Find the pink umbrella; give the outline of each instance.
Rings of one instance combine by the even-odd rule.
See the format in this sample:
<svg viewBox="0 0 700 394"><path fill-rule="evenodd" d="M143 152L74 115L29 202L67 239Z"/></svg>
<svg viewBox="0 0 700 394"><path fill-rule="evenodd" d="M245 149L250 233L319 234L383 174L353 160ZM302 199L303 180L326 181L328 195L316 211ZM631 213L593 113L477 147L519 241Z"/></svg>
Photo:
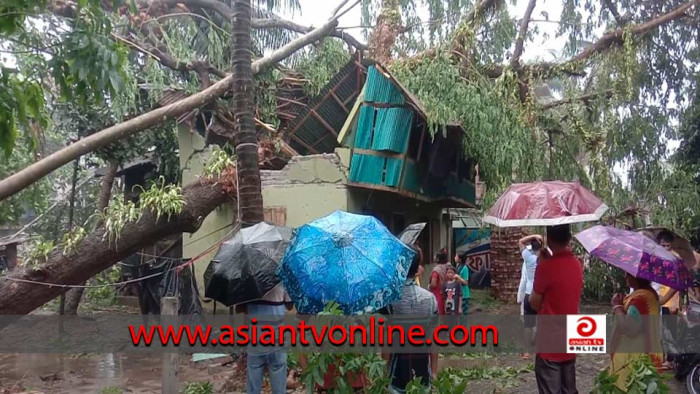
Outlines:
<svg viewBox="0 0 700 394"><path fill-rule="evenodd" d="M501 227L543 226L549 226L599 220L608 208L602 201L591 192L576 182L548 181L512 184L488 212L482 221Z"/></svg>

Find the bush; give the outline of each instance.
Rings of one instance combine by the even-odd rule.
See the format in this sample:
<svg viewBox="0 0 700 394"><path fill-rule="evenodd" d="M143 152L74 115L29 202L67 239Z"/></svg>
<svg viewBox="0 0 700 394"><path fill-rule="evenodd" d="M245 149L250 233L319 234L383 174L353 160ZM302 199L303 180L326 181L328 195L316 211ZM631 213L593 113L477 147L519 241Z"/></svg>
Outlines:
<svg viewBox="0 0 700 394"><path fill-rule="evenodd" d="M625 391L615 385L619 378L618 374L610 374L608 370L603 371L596 377L592 394L601 394L648 393L657 393L662 394L669 393L669 388L664 382L665 377L660 374L647 354L641 354L640 356L632 360L630 365L632 371L625 383Z"/></svg>
<svg viewBox="0 0 700 394"><path fill-rule="evenodd" d="M628 287L625 280L625 273L621 270L608 264L596 259L591 259L590 266L584 269L584 279L582 297L583 301L596 302L609 302L615 292L620 292L627 293Z"/></svg>

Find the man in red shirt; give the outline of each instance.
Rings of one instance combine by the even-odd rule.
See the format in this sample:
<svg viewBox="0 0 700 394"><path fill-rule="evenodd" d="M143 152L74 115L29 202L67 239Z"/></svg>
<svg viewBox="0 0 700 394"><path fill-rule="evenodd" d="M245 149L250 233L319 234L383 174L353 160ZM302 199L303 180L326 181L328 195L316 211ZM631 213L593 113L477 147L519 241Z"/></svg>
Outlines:
<svg viewBox="0 0 700 394"><path fill-rule="evenodd" d="M533 291L529 299L532 307L538 314L536 340L537 344L547 344L546 348L566 349L566 315L578 314L580 297L583 284L583 270L581 262L575 257L569 248L571 237L570 225L548 226L546 231L548 251L543 249L535 273ZM576 394L576 355L564 353L544 353L541 345L536 360L535 369L539 394ZM539 316L550 316L541 320Z"/></svg>

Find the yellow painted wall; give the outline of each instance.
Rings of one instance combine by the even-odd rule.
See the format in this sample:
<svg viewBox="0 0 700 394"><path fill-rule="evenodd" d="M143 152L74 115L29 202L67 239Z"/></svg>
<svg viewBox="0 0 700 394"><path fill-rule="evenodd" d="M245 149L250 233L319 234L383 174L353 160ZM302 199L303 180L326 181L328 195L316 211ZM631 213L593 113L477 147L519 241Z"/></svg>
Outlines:
<svg viewBox="0 0 700 394"><path fill-rule="evenodd" d="M337 210L348 210L348 194L345 186L346 172L337 155L320 155L294 158L282 171L261 171L264 207L282 207L286 208L287 226L296 227L327 215ZM209 214L198 231L192 234L183 234L183 258L193 258L222 239L231 231L231 227L225 227L234 221L236 209L235 204L225 204ZM201 174L212 151L211 147L205 148L205 141L199 134L190 132L187 127L181 126L178 131L180 155L180 164L183 171L183 185L193 181ZM209 263L218 250L214 250L200 259L194 264L195 276L201 297L204 298L204 282L203 275ZM203 306L208 310L212 310L213 304L205 299ZM217 303L217 313L225 313L226 307Z"/></svg>

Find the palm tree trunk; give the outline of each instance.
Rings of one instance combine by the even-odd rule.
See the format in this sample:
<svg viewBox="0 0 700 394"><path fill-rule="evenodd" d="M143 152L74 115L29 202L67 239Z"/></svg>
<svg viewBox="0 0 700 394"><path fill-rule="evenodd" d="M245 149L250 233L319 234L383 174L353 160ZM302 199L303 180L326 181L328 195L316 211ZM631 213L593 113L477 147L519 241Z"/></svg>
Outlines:
<svg viewBox="0 0 700 394"><path fill-rule="evenodd" d="M234 143L237 160L238 183L239 193L239 219L243 227L254 225L264 220L259 166L258 159L258 143L254 125L253 106L253 85L251 27L252 17L251 0L234 0L233 7L231 50L231 60L233 67L232 77L233 103L233 112L235 119L235 126L230 137Z"/></svg>
<svg viewBox="0 0 700 394"><path fill-rule="evenodd" d="M101 211L108 207L112 188L118 168L118 162L110 162L108 170L103 179L98 204L98 210ZM73 288L66 293L66 299L65 312L69 315L76 315L85 289L81 287L79 288ZM82 282L80 285L84 286L86 282Z"/></svg>

